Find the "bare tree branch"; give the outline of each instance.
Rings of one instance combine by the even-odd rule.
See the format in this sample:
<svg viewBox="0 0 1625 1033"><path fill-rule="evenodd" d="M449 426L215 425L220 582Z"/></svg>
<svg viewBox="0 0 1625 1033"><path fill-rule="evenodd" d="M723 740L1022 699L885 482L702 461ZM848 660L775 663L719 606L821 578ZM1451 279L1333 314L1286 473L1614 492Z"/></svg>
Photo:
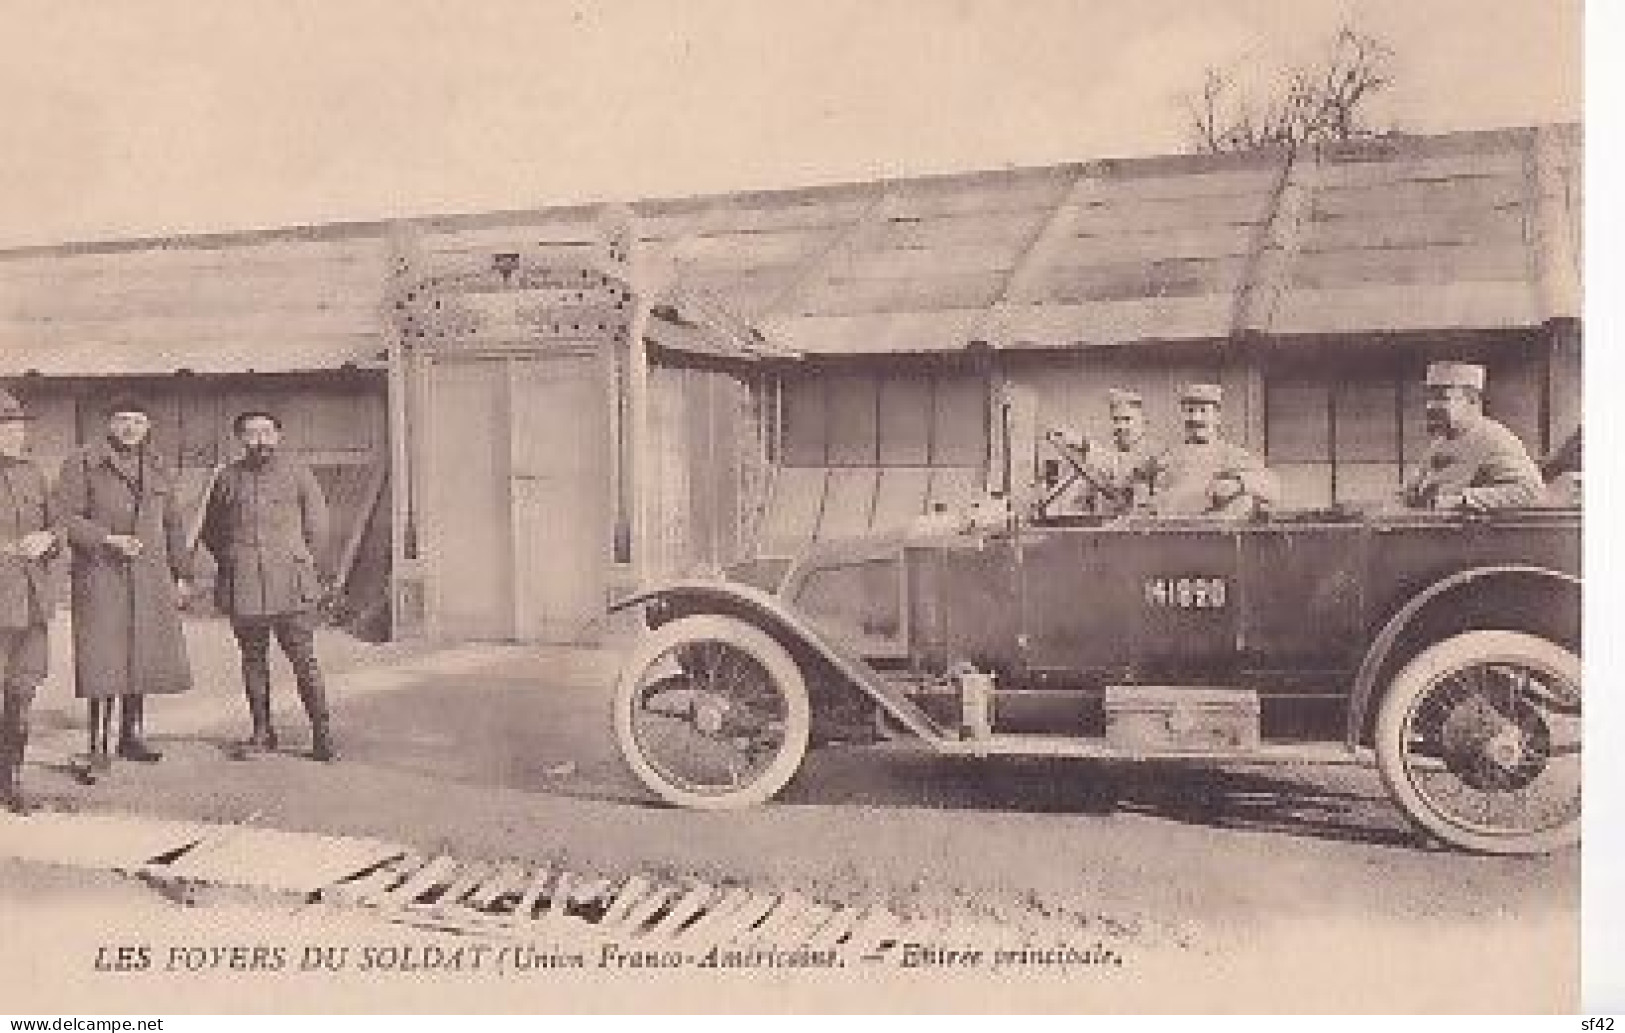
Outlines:
<svg viewBox="0 0 1625 1033"><path fill-rule="evenodd" d="M1236 72L1216 67L1205 68L1199 89L1183 97L1193 151L1208 153L1278 147L1293 149L1312 143L1354 139L1379 133L1366 116L1370 100L1393 85L1393 49L1380 38L1345 24L1329 39L1318 61L1287 68L1268 97L1261 102L1250 96Z"/></svg>

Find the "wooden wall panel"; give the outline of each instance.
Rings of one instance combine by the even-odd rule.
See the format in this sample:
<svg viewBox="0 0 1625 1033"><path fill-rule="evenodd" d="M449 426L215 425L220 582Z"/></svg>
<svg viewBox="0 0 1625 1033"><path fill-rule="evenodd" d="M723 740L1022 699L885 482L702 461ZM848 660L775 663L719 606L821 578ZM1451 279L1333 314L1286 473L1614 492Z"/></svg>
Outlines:
<svg viewBox="0 0 1625 1033"><path fill-rule="evenodd" d="M1282 508L1287 510L1321 508L1329 506L1333 501L1331 464L1327 463L1271 463L1270 468L1280 481L1282 490Z"/></svg>
<svg viewBox="0 0 1625 1033"><path fill-rule="evenodd" d="M27 425L27 453L41 465L48 477L55 477L62 461L80 442L76 401L73 395L66 392L61 384L31 384L26 387L7 385L20 399L33 421Z"/></svg>
<svg viewBox="0 0 1625 1033"><path fill-rule="evenodd" d="M872 374L836 375L824 378L828 400L828 461L832 466L853 465L873 465L877 460L877 381Z"/></svg>
<svg viewBox="0 0 1625 1033"><path fill-rule="evenodd" d="M783 466L776 471L770 490L769 500L757 538L757 552L763 556L792 555L814 539L822 513L828 475L828 468Z"/></svg>
<svg viewBox="0 0 1625 1033"><path fill-rule="evenodd" d="M870 467L831 468L828 487L817 536L822 540L856 537L868 532L874 507L877 481L877 469Z"/></svg>
<svg viewBox="0 0 1625 1033"><path fill-rule="evenodd" d="M891 466L879 468L871 527L876 532L898 531L906 528L924 512L931 481L931 468L923 466Z"/></svg>
<svg viewBox="0 0 1625 1033"><path fill-rule="evenodd" d="M1331 459L1331 394L1329 384L1324 381L1284 380L1272 378L1266 387L1267 455L1270 463L1326 462Z"/></svg>
<svg viewBox="0 0 1625 1033"><path fill-rule="evenodd" d="M892 375L882 377L879 384L878 458L882 465L925 466L930 460L932 405L932 389L930 379L922 375L913 377Z"/></svg>
<svg viewBox="0 0 1625 1033"><path fill-rule="evenodd" d="M1400 456L1399 423L1400 386L1398 375L1385 372L1375 378L1339 378L1332 381L1336 426L1335 455L1339 462L1374 462L1396 464Z"/></svg>
<svg viewBox="0 0 1625 1033"><path fill-rule="evenodd" d="M931 464L941 466L979 467L985 462L988 438L986 389L981 379L973 376L944 376L935 379Z"/></svg>
<svg viewBox="0 0 1625 1033"><path fill-rule="evenodd" d="M813 376L802 376L785 380L783 387L783 465L802 467L824 465L828 452L827 443L828 421L823 379Z"/></svg>
<svg viewBox="0 0 1625 1033"><path fill-rule="evenodd" d="M1532 455L1539 456L1545 451L1544 429L1541 422L1541 400L1544 388L1544 358L1531 348L1528 354L1512 354L1492 358L1488 365L1488 380L1485 393L1485 412L1505 425L1521 438Z"/></svg>
<svg viewBox="0 0 1625 1033"><path fill-rule="evenodd" d="M230 425L237 413L223 411L221 396L203 386L189 384L179 393L178 420L178 446L179 460L183 467L207 469L232 457L235 447L231 439ZM288 424L284 421L286 436Z"/></svg>
<svg viewBox="0 0 1625 1033"><path fill-rule="evenodd" d="M1402 484L1402 471L1397 463L1391 461L1382 463L1351 462L1338 464L1335 473L1335 499L1339 502L1372 503L1396 499Z"/></svg>

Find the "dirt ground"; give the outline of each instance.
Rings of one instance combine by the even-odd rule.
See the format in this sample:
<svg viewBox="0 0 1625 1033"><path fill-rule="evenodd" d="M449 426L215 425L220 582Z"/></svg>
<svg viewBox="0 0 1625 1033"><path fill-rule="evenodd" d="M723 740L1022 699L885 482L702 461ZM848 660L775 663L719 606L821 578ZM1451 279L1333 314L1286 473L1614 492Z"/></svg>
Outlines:
<svg viewBox="0 0 1625 1033"><path fill-rule="evenodd" d="M31 785L59 809L114 810L381 838L464 858L555 861L608 875L686 875L804 893L832 903L882 903L904 916L989 921L1039 937L1108 943L1128 957L1133 979L1115 990L1099 981L1069 985L1083 1011L1160 1003L1164 1010L1544 1011L1576 1008L1579 976L1579 854L1530 859L1474 857L1430 847L1413 834L1388 802L1374 773L1361 768L1203 768L937 759L897 747L819 751L779 801L747 812L704 814L656 806L626 772L610 739L606 693L617 659L614 650L467 648L440 653L364 646L336 635L325 639L344 761L324 766L298 755L308 740L297 712L283 710L285 753L248 763L228 760L224 746L243 732L234 658L219 625L190 628L201 688L190 697L155 702L149 719L166 759L157 765L120 765L112 779L90 788L74 784L62 764L78 744L78 708L61 682L40 700ZM294 699L283 669L277 691L284 704ZM12 873L0 869L0 893L8 892Z"/></svg>

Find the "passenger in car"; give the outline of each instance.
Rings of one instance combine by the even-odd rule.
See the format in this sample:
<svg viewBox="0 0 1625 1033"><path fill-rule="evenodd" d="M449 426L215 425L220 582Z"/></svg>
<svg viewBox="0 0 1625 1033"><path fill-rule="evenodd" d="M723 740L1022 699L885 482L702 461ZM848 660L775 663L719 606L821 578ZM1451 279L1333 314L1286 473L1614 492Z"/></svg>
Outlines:
<svg viewBox="0 0 1625 1033"><path fill-rule="evenodd" d="M1214 515L1245 518L1275 505L1280 495L1279 482L1262 461L1243 448L1221 438L1223 392L1219 385L1198 383L1185 386L1180 395L1180 407L1184 430L1184 441L1161 452L1149 461L1147 473L1151 496L1150 509L1160 515Z"/></svg>
<svg viewBox="0 0 1625 1033"><path fill-rule="evenodd" d="M1431 442L1403 489L1407 506L1441 511L1478 512L1539 505L1544 497L1544 484L1539 470L1519 438L1505 426L1482 413L1482 397L1486 376L1484 366L1457 362L1435 362L1428 366L1425 384L1425 416Z"/></svg>

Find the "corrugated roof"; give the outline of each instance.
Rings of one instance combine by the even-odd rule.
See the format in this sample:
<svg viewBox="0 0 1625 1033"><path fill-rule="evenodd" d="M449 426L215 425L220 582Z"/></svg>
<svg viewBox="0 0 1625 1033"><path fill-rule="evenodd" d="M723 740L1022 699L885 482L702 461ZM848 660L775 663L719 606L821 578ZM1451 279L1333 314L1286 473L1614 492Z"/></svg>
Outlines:
<svg viewBox="0 0 1625 1033"><path fill-rule="evenodd" d="M952 351L979 339L1001 348L1110 346L1137 342L1223 338L1240 332L1309 334L1513 328L1579 315L1580 135L1577 125L1420 137L1393 137L1328 147L1293 160L1280 153L1160 157L879 183L832 192L823 206L816 191L719 197L708 211L691 207L653 245L675 255L680 281L697 285L760 327L770 340L809 355Z"/></svg>
<svg viewBox="0 0 1625 1033"><path fill-rule="evenodd" d="M243 343L230 340L199 340L180 343L145 342L137 346L90 341L71 344L22 344L10 341L0 345L0 375L87 376L132 376L167 375L182 371L203 374L256 372L275 373L333 370L348 367L364 368L385 366L386 349L374 334L348 338L292 340L270 349L256 342Z"/></svg>
<svg viewBox="0 0 1625 1033"><path fill-rule="evenodd" d="M723 340L699 342L663 329L673 349L819 355L956 351L977 340L998 348L1115 346L1140 342L1220 339L1244 332L1291 335L1524 328L1580 314L1581 134L1577 124L1361 141L1304 154L1177 155L644 202L632 205L641 255L687 323ZM394 224L417 231L430 255L594 240L598 207L575 207L474 215L0 252L0 372L27 369L69 373L315 369L374 360L383 328L379 307L391 269L387 239Z"/></svg>

